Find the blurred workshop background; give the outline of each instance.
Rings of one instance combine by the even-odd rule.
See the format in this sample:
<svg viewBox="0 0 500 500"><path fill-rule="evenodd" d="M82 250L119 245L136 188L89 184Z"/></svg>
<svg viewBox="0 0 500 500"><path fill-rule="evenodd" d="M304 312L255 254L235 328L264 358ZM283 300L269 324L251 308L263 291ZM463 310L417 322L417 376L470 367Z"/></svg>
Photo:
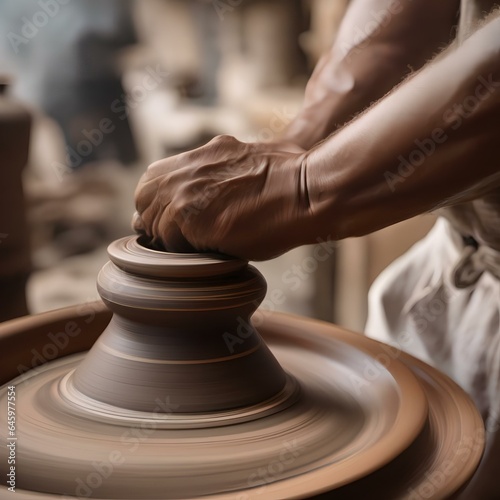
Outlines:
<svg viewBox="0 0 500 500"><path fill-rule="evenodd" d="M268 141L278 136L300 107L305 84L321 53L330 47L349 0L2 0L0 7L0 298L1 320L27 313L35 313L99 298L94 284L99 270L107 260L106 247L112 240L131 233L130 222L134 208L133 193L140 175L152 161L199 146L219 134L230 134L244 141ZM434 219L426 215L371 235L341 242L318 242L317 246L299 248L275 260L256 264L268 280L269 291L262 308L282 310L331 321L361 331L366 317L367 289L377 274L429 229Z"/></svg>

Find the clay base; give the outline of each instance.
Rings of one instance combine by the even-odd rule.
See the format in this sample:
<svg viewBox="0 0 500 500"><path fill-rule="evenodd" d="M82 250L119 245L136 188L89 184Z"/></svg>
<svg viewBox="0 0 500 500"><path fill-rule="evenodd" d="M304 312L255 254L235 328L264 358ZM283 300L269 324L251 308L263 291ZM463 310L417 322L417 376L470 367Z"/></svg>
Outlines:
<svg viewBox="0 0 500 500"><path fill-rule="evenodd" d="M194 498L247 499L310 498L335 490L337 498L370 498L374 491L383 492L384 498L411 498L412 493L432 487L434 498L445 498L460 488L474 472L482 452L482 422L470 400L455 384L435 370L402 353L392 356L393 350L366 338L323 323L277 314L265 316L260 332L281 364L300 384L301 394L283 411L230 426L178 430L151 428L151 423L116 425L75 414L58 396L63 373L71 368L72 358L62 359L59 367L36 374L31 381L17 383L18 411L18 487L76 495L77 478L85 482L95 470L91 463L104 463L114 451L121 453L122 463L115 465L112 473L90 492L93 498L145 498L145 487L149 498ZM0 352L8 352L6 340L22 334L26 342L17 355L20 361L39 340L37 330L52 331L54 314L45 317L28 318L0 329ZM16 498L21 500L61 498L53 494L31 493L18 489ZM102 329L90 326L87 337L78 339L79 348L89 348ZM439 485L429 486L429 478L449 465L451 471ZM74 307L57 316L63 323L80 320ZM478 445L467 450L467 461L459 443L474 442ZM95 325L102 325L106 312L95 315ZM0 466L5 467L6 457L0 456Z"/></svg>

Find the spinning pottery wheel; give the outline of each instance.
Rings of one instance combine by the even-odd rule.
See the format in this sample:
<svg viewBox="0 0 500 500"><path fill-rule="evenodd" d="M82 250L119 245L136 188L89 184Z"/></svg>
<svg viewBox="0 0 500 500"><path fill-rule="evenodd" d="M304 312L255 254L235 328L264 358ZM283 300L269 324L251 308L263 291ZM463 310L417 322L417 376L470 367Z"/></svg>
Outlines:
<svg viewBox="0 0 500 500"><path fill-rule="evenodd" d="M459 490L475 471L483 450L483 424L471 401L459 387L442 374L402 352L328 324L280 314L255 314L259 334L249 320L265 294L265 281L257 270L243 261L213 255L164 253L144 247L136 236L115 241L108 249L111 260L98 275L98 289L105 304L114 314L98 303L16 320L0 326L1 377L0 406L5 414L10 387L16 387L16 496L21 500L61 498L140 499L216 498L220 499L349 498L447 498ZM8 471L9 449L0 447L0 469L4 478ZM3 442L8 439L6 425L0 429ZM0 499L8 494L5 486L0 487Z"/></svg>

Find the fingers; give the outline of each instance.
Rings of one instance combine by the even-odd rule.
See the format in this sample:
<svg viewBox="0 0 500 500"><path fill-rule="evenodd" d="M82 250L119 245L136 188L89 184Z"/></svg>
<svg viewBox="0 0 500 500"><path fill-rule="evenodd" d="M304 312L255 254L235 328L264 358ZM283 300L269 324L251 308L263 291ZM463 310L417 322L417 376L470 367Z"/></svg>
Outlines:
<svg viewBox="0 0 500 500"><path fill-rule="evenodd" d="M140 234L145 235L149 238L149 244L152 248L180 253L190 253L195 251L194 247L187 241L178 225L173 219L173 215L169 209L171 204L166 195L165 190L159 190L160 181L149 181L137 190L137 199L136 203L137 209L132 218L132 226L135 231Z"/></svg>
<svg viewBox="0 0 500 500"><path fill-rule="evenodd" d="M170 217L166 210L160 219L158 227L161 228L161 233L155 236L155 241L160 241L164 249L170 252L183 253L192 253L197 251L187 240L179 227Z"/></svg>
<svg viewBox="0 0 500 500"><path fill-rule="evenodd" d="M232 168L230 177L238 179L246 174L248 158L247 145L230 136L218 136L204 146L188 152L156 162L150 165L138 184L135 194L136 210L132 222L132 227L136 232L148 236L153 246L175 252L193 252L195 246L199 250L213 250L210 239L213 234L209 226L214 223L208 214L201 217L202 212L215 202L221 189L221 177L229 175L227 169L219 173L221 165L231 164ZM198 220L194 220L194 216L201 216Z"/></svg>
<svg viewBox="0 0 500 500"><path fill-rule="evenodd" d="M170 219L166 210L160 214L156 214L150 227L148 228L140 214L137 212L134 213L132 219L132 227L135 232L149 237L149 246L156 249L179 253L191 253L196 251L194 247L187 241L178 225Z"/></svg>
<svg viewBox="0 0 500 500"><path fill-rule="evenodd" d="M135 201L137 211L133 218L132 225L135 231L148 236L150 247L175 252L193 252L193 247L187 243L178 226L172 218L170 207L175 190L174 183L170 181L173 173L182 168L178 163L178 157L170 158L156 162L150 165L138 184L135 194Z"/></svg>
<svg viewBox="0 0 500 500"><path fill-rule="evenodd" d="M131 223L131 226L134 231L139 234L143 234L146 232L144 223L140 215L136 210L133 215Z"/></svg>

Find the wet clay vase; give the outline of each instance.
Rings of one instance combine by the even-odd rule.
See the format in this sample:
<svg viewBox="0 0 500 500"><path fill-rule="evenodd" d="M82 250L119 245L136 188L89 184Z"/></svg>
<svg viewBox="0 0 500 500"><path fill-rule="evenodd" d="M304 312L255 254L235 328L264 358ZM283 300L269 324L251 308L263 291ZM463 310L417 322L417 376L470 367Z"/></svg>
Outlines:
<svg viewBox="0 0 500 500"><path fill-rule="evenodd" d="M139 411L154 411L156 399L172 398L178 406L176 413L217 412L256 404L273 397L283 390L286 382L285 373L251 324L250 317L265 296L266 284L260 273L244 261L196 255L175 255L148 249L139 244L137 239L125 238L110 245L108 250L111 260L98 275L98 290L104 302L115 314L109 326L71 378L74 388L86 396L105 403Z"/></svg>
<svg viewBox="0 0 500 500"><path fill-rule="evenodd" d="M375 490L385 499L414 498L432 491L432 498L447 498L459 491L475 471L482 453L485 432L479 414L466 394L444 375L401 351L326 323L256 309L265 294L265 281L259 272L245 262L218 255L165 253L147 248L137 236L118 240L109 246L110 262L104 266L97 280L103 303L92 303L0 324L0 411L6 411L9 395L16 394L16 498L23 500L54 500L61 497L112 499L215 499L372 498ZM0 448L0 472L6 475L10 449ZM460 442L476 442L464 461ZM0 428L1 439L8 442L7 428ZM0 486L0 498L9 493ZM450 475L439 472L449 465ZM428 482L438 474L440 482Z"/></svg>

